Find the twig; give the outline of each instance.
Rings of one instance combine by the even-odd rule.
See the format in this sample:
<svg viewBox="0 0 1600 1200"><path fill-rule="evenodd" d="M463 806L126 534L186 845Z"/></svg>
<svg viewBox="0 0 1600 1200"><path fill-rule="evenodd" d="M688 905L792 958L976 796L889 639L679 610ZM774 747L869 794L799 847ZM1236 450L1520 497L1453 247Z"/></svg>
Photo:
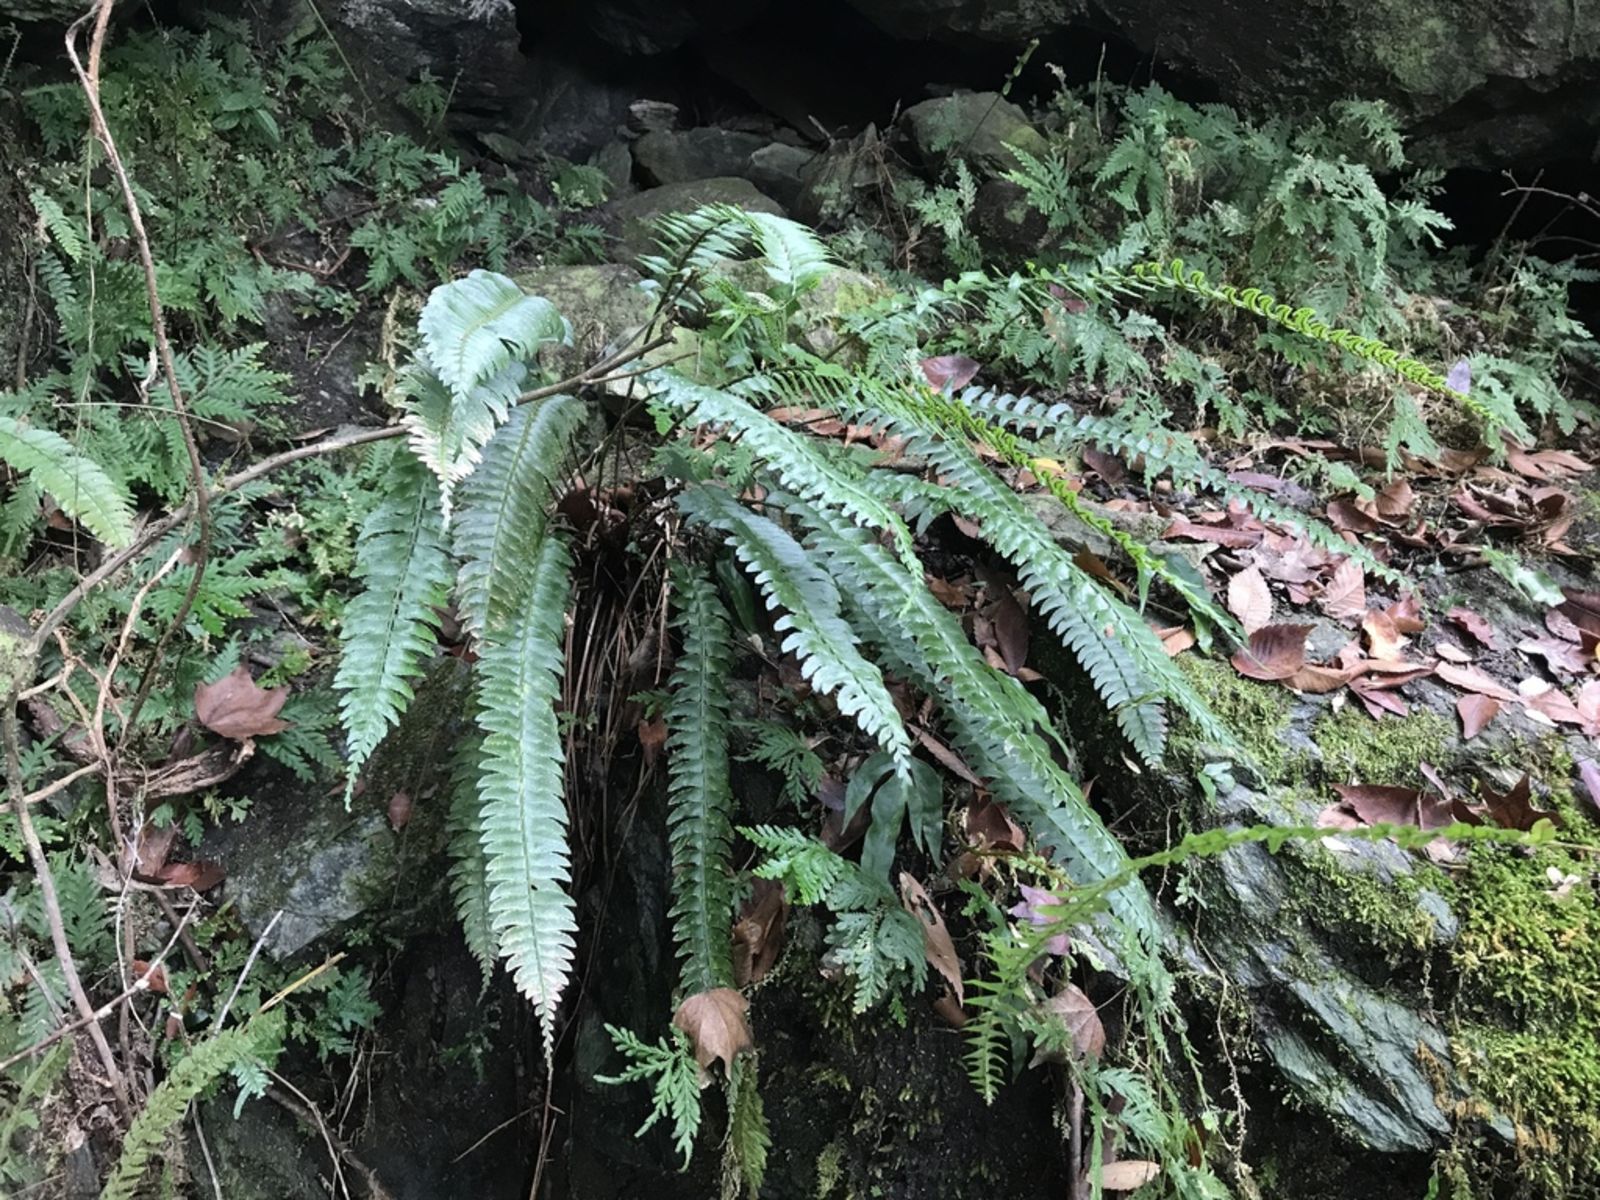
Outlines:
<svg viewBox="0 0 1600 1200"><path fill-rule="evenodd" d="M85 776L98 773L105 768L102 762L95 762L82 767L23 797L21 802L26 805L36 804L61 791Z"/></svg>
<svg viewBox="0 0 1600 1200"><path fill-rule="evenodd" d="M93 1021L97 1022L106 1019L121 1003L150 988L150 982L174 947L193 913L193 908L183 914L178 927L157 957L149 962L145 970L134 983L117 996L97 1009L86 1018L82 1017L58 1028L42 1039L0 1062L0 1072L32 1056Z"/></svg>
<svg viewBox="0 0 1600 1200"><path fill-rule="evenodd" d="M276 912L254 944L228 998L219 1011L212 1026L214 1032L221 1029L228 1012L238 995L260 952L282 915L281 909Z"/></svg>
<svg viewBox="0 0 1600 1200"><path fill-rule="evenodd" d="M65 39L67 54L77 74L90 110L92 131L105 150L110 165L118 181L143 270L155 346L189 462L198 531L193 572L186 593L167 628L159 638L146 667L124 727L133 727L153 685L156 669L174 632L182 627L199 592L210 549L211 534L210 505L199 450L176 371L160 299L154 259L136 195L101 106L99 82L100 61L110 15L115 0L98 0L89 52L89 68L85 70L77 54L77 35L92 14L86 14L69 27Z"/></svg>

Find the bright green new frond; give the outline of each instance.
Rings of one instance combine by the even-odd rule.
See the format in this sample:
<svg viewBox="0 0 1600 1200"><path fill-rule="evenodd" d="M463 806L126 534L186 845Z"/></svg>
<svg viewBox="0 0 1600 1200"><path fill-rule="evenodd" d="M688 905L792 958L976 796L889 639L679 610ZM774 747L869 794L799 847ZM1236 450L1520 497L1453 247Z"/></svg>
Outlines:
<svg viewBox="0 0 1600 1200"><path fill-rule="evenodd" d="M809 439L781 425L739 397L725 391L693 383L670 371L653 371L646 377L656 398L681 413L689 423L720 425L773 471L786 489L805 499L842 512L859 525L890 534L905 563L917 562L912 537L903 520L844 467L829 460Z"/></svg>
<svg viewBox="0 0 1600 1200"><path fill-rule="evenodd" d="M490 271L474 270L466 277L433 289L417 323L429 364L458 400L464 399L483 382L503 372L511 363L529 361L544 344L564 342L571 338L567 323L549 300L524 293L512 279Z"/></svg>
<svg viewBox="0 0 1600 1200"><path fill-rule="evenodd" d="M682 639L682 650L670 680L671 701L667 710L669 782L668 831L673 867L671 914L681 967L679 980L684 991L691 994L733 985L730 926L734 901L731 858L733 798L729 780L728 736L730 724L727 683L732 656L730 625L711 582L696 570L674 562L673 583L677 607L675 622Z"/></svg>
<svg viewBox="0 0 1600 1200"><path fill-rule="evenodd" d="M69 442L51 430L32 427L10 417L0 416L0 460L26 476L32 483L50 494L65 513L83 523L98 540L117 549L127 545L134 537L131 500L98 463L78 453Z"/></svg>
<svg viewBox="0 0 1600 1200"><path fill-rule="evenodd" d="M584 404L569 396L555 396L517 410L485 448L484 459L464 488L463 509L457 520L453 547L463 563L459 578L459 611L467 628L480 636L498 636L521 612L526 594L532 586L537 549L544 538L554 484L569 453L569 439L583 417Z"/></svg>
<svg viewBox="0 0 1600 1200"><path fill-rule="evenodd" d="M455 754L449 785L449 808L445 820L451 864L449 874L451 893L467 947L482 969L485 989L489 984L499 956L499 947L490 913L488 880L482 839L481 798L478 785L482 748L480 739L474 738Z"/></svg>
<svg viewBox="0 0 1600 1200"><path fill-rule="evenodd" d="M133 1200L146 1169L153 1157L160 1151L171 1129L183 1118L190 1102L214 1081L239 1064L275 1056L284 1038L285 1022L282 1008L261 1014L246 1025L222 1031L192 1047L162 1083L153 1091L125 1137L118 1165L101 1192L101 1200Z"/></svg>
<svg viewBox="0 0 1600 1200"><path fill-rule="evenodd" d="M361 528L354 574L364 588L346 607L341 635L342 654L334 685L341 694L340 709L346 735L348 767L347 806L358 771L413 698L411 682L420 676L434 646L439 620L436 610L446 602L452 571L444 540L436 491L418 464L397 456L386 493Z"/></svg>
<svg viewBox="0 0 1600 1200"><path fill-rule="evenodd" d="M819 841L796 828L762 825L753 827L740 827L739 833L765 854L765 860L754 870L757 877L781 881L791 893L796 903L807 906L820 903L851 868L851 864Z"/></svg>
<svg viewBox="0 0 1600 1200"><path fill-rule="evenodd" d="M564 540L551 535L540 546L529 567L532 586L501 636L483 641L477 672L480 682L478 723L484 734L480 771L480 825L492 927L511 974L540 1017L547 1061L553 1056L555 1019L574 959L576 925L573 902L563 887L570 879L563 786L564 747L557 718L567 602L570 592L570 561Z"/></svg>
<svg viewBox="0 0 1600 1200"><path fill-rule="evenodd" d="M770 607L783 610L774 627L781 633L788 631L780 647L798 658L802 673L817 692L835 695L838 707L902 765L910 759L911 742L879 670L860 655L854 633L840 615L841 600L833 582L815 568L799 543L777 524L746 509L722 488L693 487L680 494L679 506L692 519L725 532L741 562L752 572Z"/></svg>

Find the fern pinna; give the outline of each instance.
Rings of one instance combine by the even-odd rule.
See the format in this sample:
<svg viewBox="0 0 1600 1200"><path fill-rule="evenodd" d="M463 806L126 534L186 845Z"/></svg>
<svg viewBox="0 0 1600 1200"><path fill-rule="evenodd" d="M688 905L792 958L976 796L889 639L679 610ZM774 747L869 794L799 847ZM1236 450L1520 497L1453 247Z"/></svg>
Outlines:
<svg viewBox="0 0 1600 1200"><path fill-rule="evenodd" d="M695 548L725 547L771 611L771 627L815 694L828 698L870 747L848 803L871 818L861 865L828 892L836 958L853 977L857 1006L879 1003L892 980L924 979L918 928L887 883L903 831L936 858L943 829L942 784L904 717L908 689L930 700L947 739L1071 876L1084 884L1113 880L1101 940L1144 998L1161 1008L1170 992L1154 904L1126 869L1127 857L1071 775L1072 747L1022 683L989 664L930 589L908 518L940 505L977 516L985 539L1016 566L1046 622L1078 657L1137 755L1154 763L1162 754L1172 704L1205 732L1219 729L1134 609L1072 561L1039 518L974 451L979 442L1019 465L1036 464L1021 442L922 385L904 356L877 353L850 367L799 350L789 332L806 295L833 267L814 235L790 221L722 207L667 219L656 259L660 321L693 313L704 341L753 368L730 384L658 367L636 376L674 453L660 456L686 537L670 549L676 656L666 696L668 835L674 869L670 907L684 996L732 987L731 925L741 889L733 850L738 805L729 780L730 684L738 644L716 583L693 562ZM538 350L565 337L561 314L505 277L481 271L433 291L421 316L421 347L402 387L409 447L359 540L357 573L365 588L348 607L339 686L352 778L399 719L432 655L442 608L451 602L475 648L477 742L461 749L451 790L452 888L474 953L487 965L502 960L540 1017L547 1055L574 964L576 926L567 835L561 684L574 551L556 516L586 430L598 418L578 396L547 395ZM938 482L879 471L869 455L789 427L766 410L798 400L899 433ZM730 1081L750 1181L765 1154L752 1064ZM677 1078L683 1045L619 1038L641 1074ZM716 274L734 257L756 258L768 277L759 294ZM1210 598L1129 547L1147 583L1164 577L1201 612Z"/></svg>

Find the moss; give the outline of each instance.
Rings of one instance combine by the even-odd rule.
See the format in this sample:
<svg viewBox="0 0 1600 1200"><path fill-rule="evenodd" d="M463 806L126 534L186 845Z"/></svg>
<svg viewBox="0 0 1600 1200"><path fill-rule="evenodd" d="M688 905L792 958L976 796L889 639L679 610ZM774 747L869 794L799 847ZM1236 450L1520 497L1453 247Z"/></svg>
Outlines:
<svg viewBox="0 0 1600 1200"><path fill-rule="evenodd" d="M1392 968L1415 962L1419 952L1428 951L1435 943L1438 922L1419 904L1424 885L1416 875L1402 875L1388 880L1342 867L1337 857L1324 847L1309 844L1294 851L1300 871L1291 901L1293 908L1313 927L1331 928L1353 934L1359 944L1370 944Z"/></svg>
<svg viewBox="0 0 1600 1200"><path fill-rule="evenodd" d="M1323 757L1323 775L1334 784L1350 782L1392 786L1407 786L1420 783L1419 763L1427 761L1441 767L1440 752L1458 741L1455 728L1443 718L1430 712L1419 712L1405 718L1376 721L1352 704L1315 722L1312 736Z"/></svg>
<svg viewBox="0 0 1600 1200"><path fill-rule="evenodd" d="M838 1142L831 1142L823 1148L816 1159L816 1189L814 1194L817 1200L829 1200L841 1182L843 1175L843 1151Z"/></svg>
<svg viewBox="0 0 1600 1200"><path fill-rule="evenodd" d="M1283 782L1297 774L1296 767L1299 758L1286 743L1291 714L1291 693L1281 687L1262 685L1239 676L1229 664L1191 654L1180 657L1177 662L1213 713L1232 731L1269 781ZM1181 754L1183 740L1193 737L1181 721L1174 739Z"/></svg>

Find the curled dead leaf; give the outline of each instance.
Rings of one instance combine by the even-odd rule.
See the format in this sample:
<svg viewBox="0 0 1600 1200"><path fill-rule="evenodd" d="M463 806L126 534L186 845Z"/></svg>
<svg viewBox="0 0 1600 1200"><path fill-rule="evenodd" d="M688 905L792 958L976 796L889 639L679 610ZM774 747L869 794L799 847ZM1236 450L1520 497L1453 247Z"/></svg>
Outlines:
<svg viewBox="0 0 1600 1200"><path fill-rule="evenodd" d="M738 1054L754 1048L754 1041L747 1021L748 1001L739 991L729 988L716 988L690 996L684 1000L674 1015L672 1024L688 1034L695 1059L701 1069L702 1083L709 1081L709 1066L719 1059L724 1065L724 1073L729 1072Z"/></svg>
<svg viewBox="0 0 1600 1200"><path fill-rule="evenodd" d="M1248 645L1236 653L1231 660L1237 671L1246 677L1269 682L1289 679L1305 665L1305 642L1313 627L1308 625L1285 625L1265 625L1250 633Z"/></svg>
<svg viewBox="0 0 1600 1200"><path fill-rule="evenodd" d="M964 988L961 963L942 915L921 884L907 872L900 872L899 881L902 904L906 911L916 918L922 927L927 961L948 983L954 995L958 1006L964 1005Z"/></svg>
<svg viewBox="0 0 1600 1200"><path fill-rule="evenodd" d="M1471 740L1487 726L1499 712L1501 707L1500 702L1492 697L1473 692L1458 699L1456 707L1462 723L1464 740Z"/></svg>
<svg viewBox="0 0 1600 1200"><path fill-rule="evenodd" d="M1095 1003L1079 988L1069 983L1040 1006L1042 1011L1062 1020L1072 1040L1073 1048L1078 1058L1098 1058L1104 1050L1106 1034ZM1048 1054L1042 1050L1034 1058L1034 1065L1046 1061L1065 1061L1064 1056Z"/></svg>
<svg viewBox="0 0 1600 1200"><path fill-rule="evenodd" d="M241 665L215 683L197 685L194 698L196 716L202 725L221 736L240 741L281 732L290 726L277 717L289 697L289 688L262 689Z"/></svg>
<svg viewBox="0 0 1600 1200"><path fill-rule="evenodd" d="M1273 600L1266 581L1258 567L1252 566L1234 575L1229 581L1227 602L1229 610L1238 618L1247 634L1270 624L1273 613Z"/></svg>

